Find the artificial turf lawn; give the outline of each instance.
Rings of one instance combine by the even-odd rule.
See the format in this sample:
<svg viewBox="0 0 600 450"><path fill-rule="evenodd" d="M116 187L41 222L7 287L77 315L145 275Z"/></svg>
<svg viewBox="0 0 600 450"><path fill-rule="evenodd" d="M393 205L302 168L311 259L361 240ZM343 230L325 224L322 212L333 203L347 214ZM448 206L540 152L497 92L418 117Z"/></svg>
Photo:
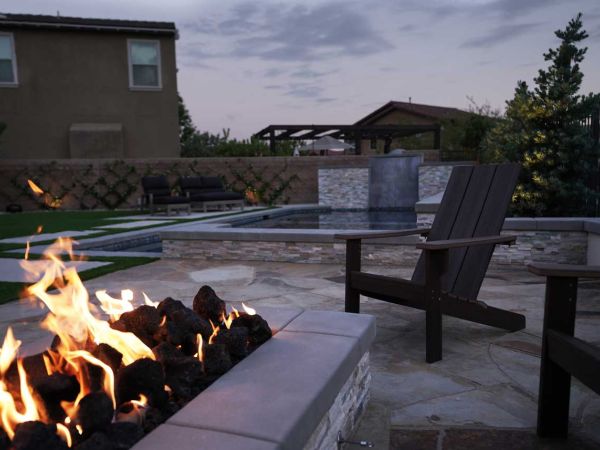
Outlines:
<svg viewBox="0 0 600 450"><path fill-rule="evenodd" d="M158 260L160 258L134 257L95 257L93 261L110 261L112 264L91 269L79 273L80 278L84 281L102 276L115 271L127 269L136 266L150 263ZM11 282L0 282L0 305L19 298L21 293L29 283Z"/></svg>
<svg viewBox="0 0 600 450"><path fill-rule="evenodd" d="M115 217L137 215L142 212L129 210L127 211L44 211L26 212L0 215L0 239L25 236L35 234L39 224L43 227L42 233L51 233L69 230L87 230L93 227L108 224L104 219ZM127 222L129 219L109 221L113 223Z"/></svg>

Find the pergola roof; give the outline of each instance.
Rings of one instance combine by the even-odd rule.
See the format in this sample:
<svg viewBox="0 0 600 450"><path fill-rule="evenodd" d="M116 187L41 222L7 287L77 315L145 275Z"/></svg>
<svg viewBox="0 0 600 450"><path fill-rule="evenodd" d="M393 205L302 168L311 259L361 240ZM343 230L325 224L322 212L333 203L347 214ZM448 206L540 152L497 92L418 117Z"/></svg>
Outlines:
<svg viewBox="0 0 600 450"><path fill-rule="evenodd" d="M300 140L317 139L324 136L330 136L336 139L352 140L363 139L389 139L397 137L404 137L426 132L439 132L440 128L440 124L427 124L423 125L271 125L263 129L254 135L256 138L267 140Z"/></svg>

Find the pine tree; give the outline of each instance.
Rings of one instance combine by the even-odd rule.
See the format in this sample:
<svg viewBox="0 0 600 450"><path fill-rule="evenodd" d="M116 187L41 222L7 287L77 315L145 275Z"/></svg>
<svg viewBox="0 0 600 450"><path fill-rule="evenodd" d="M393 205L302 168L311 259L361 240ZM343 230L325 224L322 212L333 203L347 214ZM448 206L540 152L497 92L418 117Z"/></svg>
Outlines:
<svg viewBox="0 0 600 450"><path fill-rule="evenodd" d="M178 106L179 128L180 128L179 135L182 156L186 156L190 152L195 136L198 132L184 103L182 98L178 93Z"/></svg>
<svg viewBox="0 0 600 450"><path fill-rule="evenodd" d="M590 188L590 182L598 169L598 148L594 143L588 130L582 125L582 121L591 115L600 102L600 95L579 95L583 75L579 67L588 48L579 48L578 44L588 36L582 26L581 13L570 21L565 29L556 31L556 35L561 41L560 45L544 54L545 61L550 61L549 67L538 71L533 91L525 82L518 82L513 99L507 102L506 119L491 131L486 140L484 156L488 159L516 161L522 164L520 179L513 198L513 212L519 215L550 216L577 215L592 215L599 195Z"/></svg>

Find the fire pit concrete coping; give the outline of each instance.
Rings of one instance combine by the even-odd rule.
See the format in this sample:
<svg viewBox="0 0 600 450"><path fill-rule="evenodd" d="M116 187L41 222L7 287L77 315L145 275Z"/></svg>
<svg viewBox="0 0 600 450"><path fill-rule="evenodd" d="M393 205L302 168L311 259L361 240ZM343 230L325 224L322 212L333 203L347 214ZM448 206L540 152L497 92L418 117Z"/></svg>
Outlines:
<svg viewBox="0 0 600 450"><path fill-rule="evenodd" d="M224 375L181 410L134 446L134 450L155 450L167 448L189 449L208 448L218 450L241 449L302 449L323 416L329 409L340 390L375 338L375 320L373 316L326 311L305 311L299 314L297 310L289 310L290 321L266 343ZM286 310L266 309L260 313L271 323L270 315L276 315L275 322L285 323Z"/></svg>

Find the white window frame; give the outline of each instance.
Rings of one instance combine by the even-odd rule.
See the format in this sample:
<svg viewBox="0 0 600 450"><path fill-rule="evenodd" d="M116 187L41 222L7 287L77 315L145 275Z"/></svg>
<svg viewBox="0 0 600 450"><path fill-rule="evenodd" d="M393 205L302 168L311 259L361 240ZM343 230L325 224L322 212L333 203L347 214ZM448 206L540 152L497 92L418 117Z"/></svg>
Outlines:
<svg viewBox="0 0 600 450"><path fill-rule="evenodd" d="M162 90L162 65L160 40L142 39L127 39L128 72L129 76L129 90L148 90L153 91ZM155 43L157 50L158 86L144 86L134 85L133 72L132 53L131 55L132 48L132 44L137 42L144 43Z"/></svg>
<svg viewBox="0 0 600 450"><path fill-rule="evenodd" d="M17 60L15 46L14 34L7 32L0 32L0 36L7 36L9 37L11 49L12 53L11 58L13 74L14 81L10 82L6 82L0 81L0 87L18 87L18 81Z"/></svg>

